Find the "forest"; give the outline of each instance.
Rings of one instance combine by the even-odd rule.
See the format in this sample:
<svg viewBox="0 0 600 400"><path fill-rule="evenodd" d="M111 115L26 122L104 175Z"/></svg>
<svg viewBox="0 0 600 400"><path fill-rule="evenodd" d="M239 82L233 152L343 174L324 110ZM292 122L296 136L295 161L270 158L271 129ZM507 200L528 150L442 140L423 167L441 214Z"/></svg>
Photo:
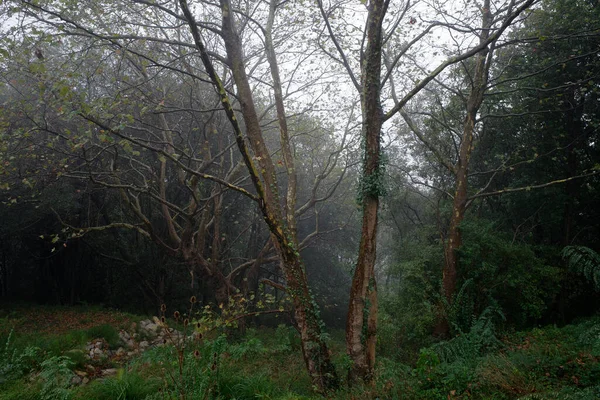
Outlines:
<svg viewBox="0 0 600 400"><path fill-rule="evenodd" d="M598 399L600 391L600 4L589 0L0 0L0 399Z"/></svg>

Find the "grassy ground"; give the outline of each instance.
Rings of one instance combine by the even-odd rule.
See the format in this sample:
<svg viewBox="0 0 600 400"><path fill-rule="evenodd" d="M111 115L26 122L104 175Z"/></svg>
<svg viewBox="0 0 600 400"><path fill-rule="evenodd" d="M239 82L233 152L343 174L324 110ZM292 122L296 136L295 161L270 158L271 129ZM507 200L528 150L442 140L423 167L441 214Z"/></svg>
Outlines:
<svg viewBox="0 0 600 400"><path fill-rule="evenodd" d="M317 399L322 397L314 394L304 368L297 336L290 327L250 329L243 338L234 340L216 332L199 339L187 341L184 348L171 346L157 347L129 359L107 359L89 362L84 351L86 343L93 339L103 338L113 349L119 346L118 329L129 330L138 317L118 312L92 308L20 307L0 313L0 400L17 399L243 399ZM381 355L378 360L376 387L346 387L328 397L334 399L567 399L589 400L600 398L600 318L594 318L561 328L551 326L512 334L498 341L490 331L476 331L422 350L415 365L405 365ZM331 345L338 371L342 372L349 365L344 355L343 332L332 332ZM76 374L85 374L90 381L85 384L74 384ZM109 377L101 374L108 368L115 369Z"/></svg>

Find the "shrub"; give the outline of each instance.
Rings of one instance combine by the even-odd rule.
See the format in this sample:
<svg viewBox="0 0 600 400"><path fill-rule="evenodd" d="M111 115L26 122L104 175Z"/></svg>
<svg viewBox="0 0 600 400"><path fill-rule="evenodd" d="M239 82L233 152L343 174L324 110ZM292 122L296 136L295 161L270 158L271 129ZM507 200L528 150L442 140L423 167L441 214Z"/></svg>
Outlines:
<svg viewBox="0 0 600 400"><path fill-rule="evenodd" d="M469 327L471 315L479 315L485 308L497 304L504 312L508 321L519 327L523 327L542 317L559 292L561 275L561 270L557 265L552 265L537 255L534 247L520 243L514 243L511 237L498 230L495 224L486 220L470 219L464 221L461 227L463 234L463 244L459 250L460 258L459 272L462 282L473 280L465 294L463 302L471 305L458 314L456 322L460 329L465 330ZM550 249L544 249L545 254L551 254Z"/></svg>

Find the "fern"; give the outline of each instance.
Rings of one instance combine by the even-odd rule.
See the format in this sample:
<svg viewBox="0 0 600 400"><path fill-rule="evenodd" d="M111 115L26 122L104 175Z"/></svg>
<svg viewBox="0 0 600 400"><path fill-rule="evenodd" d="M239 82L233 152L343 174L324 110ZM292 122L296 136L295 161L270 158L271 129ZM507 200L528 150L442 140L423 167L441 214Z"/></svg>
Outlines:
<svg viewBox="0 0 600 400"><path fill-rule="evenodd" d="M486 352L503 346L502 342L497 338L495 324L496 320L500 319L505 320L504 313L497 307L487 307L477 319L473 322L469 332L462 333L448 341L437 344L431 347L437 354L442 362L451 363L460 360L473 360L482 355Z"/></svg>
<svg viewBox="0 0 600 400"><path fill-rule="evenodd" d="M473 299L469 290L474 281L471 277L463 283L460 288L452 297L450 303L445 296L440 295L439 297L442 307L442 311L450 324L454 332L458 332L459 333L469 329L474 322L475 318L473 314L474 310L474 306Z"/></svg>
<svg viewBox="0 0 600 400"><path fill-rule="evenodd" d="M13 332L11 329L4 346L0 351L0 384L6 381L17 379L32 370L37 364L41 351L38 347L30 346L26 347L20 354L16 349L12 340L13 336Z"/></svg>
<svg viewBox="0 0 600 400"><path fill-rule="evenodd" d="M567 262L567 266L573 271L583 276L588 280L593 283L596 290L600 292L600 255L590 248L583 246L568 246L563 249L561 254L563 258Z"/></svg>
<svg viewBox="0 0 600 400"><path fill-rule="evenodd" d="M75 375L70 369L75 365L67 356L54 356L42 362L41 367L40 376L44 383L40 394L41 400L68 400L71 396L69 389L71 385L71 378Z"/></svg>

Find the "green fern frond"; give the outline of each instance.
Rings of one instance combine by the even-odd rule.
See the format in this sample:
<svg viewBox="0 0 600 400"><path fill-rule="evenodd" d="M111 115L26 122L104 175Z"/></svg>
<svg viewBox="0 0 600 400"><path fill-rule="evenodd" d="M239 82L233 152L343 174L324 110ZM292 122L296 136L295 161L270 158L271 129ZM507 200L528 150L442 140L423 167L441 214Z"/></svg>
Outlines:
<svg viewBox="0 0 600 400"><path fill-rule="evenodd" d="M596 290L600 290L600 255L590 248L583 246L566 246L561 253L563 259L567 262L567 266L573 271L583 276L594 284Z"/></svg>

